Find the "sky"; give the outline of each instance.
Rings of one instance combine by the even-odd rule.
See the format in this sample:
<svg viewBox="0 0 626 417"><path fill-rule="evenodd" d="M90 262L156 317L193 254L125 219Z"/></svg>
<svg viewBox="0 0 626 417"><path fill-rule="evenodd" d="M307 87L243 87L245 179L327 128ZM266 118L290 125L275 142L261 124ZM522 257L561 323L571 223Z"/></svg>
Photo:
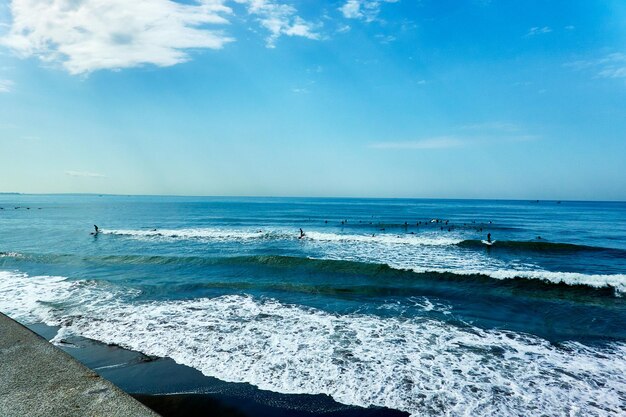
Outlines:
<svg viewBox="0 0 626 417"><path fill-rule="evenodd" d="M0 0L0 192L149 194L170 195L379 197L626 200L626 0L591 0L334 0Z"/></svg>

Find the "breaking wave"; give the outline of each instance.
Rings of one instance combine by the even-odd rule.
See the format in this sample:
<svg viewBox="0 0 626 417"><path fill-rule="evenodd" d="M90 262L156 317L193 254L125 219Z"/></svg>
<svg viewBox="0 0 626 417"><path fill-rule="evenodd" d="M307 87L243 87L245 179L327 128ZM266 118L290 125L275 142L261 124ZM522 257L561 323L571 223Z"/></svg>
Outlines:
<svg viewBox="0 0 626 417"><path fill-rule="evenodd" d="M514 280L519 287L532 286L537 282L548 285L557 285L573 287L586 287L592 289L611 289L616 296L626 295L626 274L587 274L581 273L538 270L498 269L487 270L481 269L460 269L408 267L398 264L375 263L351 260L269 255L260 255L225 257L176 256L114 255L95 257L55 254L35 255L15 254L11 256L18 261L67 264L75 261L81 264L88 262L98 265L148 265L210 267L224 265L236 266L257 265L278 268L301 268L312 273L321 273L344 274L383 277L390 279L410 280L414 279L441 280L464 282L470 280L481 281L487 286L495 280Z"/></svg>
<svg viewBox="0 0 626 417"><path fill-rule="evenodd" d="M412 415L563 415L586 416L617 415L623 412L623 399L626 394L626 346L619 342L600 348L571 342L555 345L535 336L507 331L484 330L468 325L457 325L427 318L381 317L363 314L334 314L316 309L281 303L272 299L235 295L179 301L138 301L135 292L99 282L72 281L62 277L31 276L0 271L0 309L23 321L40 321L63 328L60 335L75 334L137 350L149 355L165 356L225 381L250 383L262 389L285 393L328 394L341 403L363 406L381 406L408 412Z"/></svg>
<svg viewBox="0 0 626 417"><path fill-rule="evenodd" d="M216 241L238 241L267 239L280 240L299 240L299 234L297 229L292 231L282 230L250 230L193 228L195 229L162 229L140 230L102 230L104 234L123 236L139 239L166 239L185 240L192 239ZM436 246L454 245L460 243L460 239L445 237L434 234L413 234L409 233L403 234L347 234L310 231L305 234L303 241L336 242L358 242Z"/></svg>

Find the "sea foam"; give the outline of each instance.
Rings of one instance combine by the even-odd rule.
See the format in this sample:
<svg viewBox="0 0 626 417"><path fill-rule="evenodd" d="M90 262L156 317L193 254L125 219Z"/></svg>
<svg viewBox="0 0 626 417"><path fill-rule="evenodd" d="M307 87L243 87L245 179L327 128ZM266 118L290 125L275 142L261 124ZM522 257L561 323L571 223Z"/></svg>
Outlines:
<svg viewBox="0 0 626 417"><path fill-rule="evenodd" d="M626 344L614 343L602 348L573 343L555 345L534 336L506 331L485 330L467 325L456 325L427 318L385 318L362 314L339 315L316 309L282 303L275 300L236 295L180 301L138 301L137 292L98 282L68 280L62 277L33 277L13 272L0 272L0 309L23 321L40 321L63 327L62 335L77 334L108 343L114 343L152 355L166 356L225 381L252 383L262 389L285 393L327 394L342 403L364 406L382 406L405 411L413 415L497 415L501 416L534 415L602 416L622 414L626 387Z"/></svg>
<svg viewBox="0 0 626 417"><path fill-rule="evenodd" d="M413 268L414 272L421 273L431 272L452 273L459 275L483 275L495 279L501 280L521 278L538 280L554 284L564 284L572 286L578 285L596 288L613 288L616 296L621 296L626 293L626 274L587 274L568 272L549 271L539 270L489 270L453 269L455 270L443 269Z"/></svg>
<svg viewBox="0 0 626 417"><path fill-rule="evenodd" d="M353 243L357 242L387 244L397 244L427 246L442 246L455 245L463 241L460 239L440 236L432 233L416 234L405 233L399 234L360 234L305 231L305 236L300 240L298 230L276 229L256 230L250 229L192 228L190 229L161 229L143 230L123 229L101 230L105 234L116 235L145 240L152 239L162 239L185 240L194 239L212 241L236 241L258 239L293 240L324 242L338 242Z"/></svg>

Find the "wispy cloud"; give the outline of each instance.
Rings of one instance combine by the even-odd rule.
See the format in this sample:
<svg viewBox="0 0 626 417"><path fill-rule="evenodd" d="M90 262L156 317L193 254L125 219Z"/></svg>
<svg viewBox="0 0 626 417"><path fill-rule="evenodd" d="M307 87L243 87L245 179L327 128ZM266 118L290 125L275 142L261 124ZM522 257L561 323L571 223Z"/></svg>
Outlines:
<svg viewBox="0 0 626 417"><path fill-rule="evenodd" d="M375 38L378 39L381 44L388 44L392 42L396 41L397 38L395 36L391 35L388 35L379 34L375 35Z"/></svg>
<svg viewBox="0 0 626 417"><path fill-rule="evenodd" d="M606 78L626 78L626 54L622 53L614 53L608 55L604 58L599 61L599 65L602 67L598 73L598 76Z"/></svg>
<svg viewBox="0 0 626 417"><path fill-rule="evenodd" d="M382 3L395 3L400 0L347 0L339 9L345 18L352 19L360 19L369 22L377 20L381 7Z"/></svg>
<svg viewBox="0 0 626 417"><path fill-rule="evenodd" d="M601 58L585 60L579 60L566 63L565 66L577 70L593 72L596 77L601 78L626 78L626 53L618 52L605 55Z"/></svg>
<svg viewBox="0 0 626 417"><path fill-rule="evenodd" d="M336 30L337 33L346 33L350 31L351 30L351 26L349 25L340 25Z"/></svg>
<svg viewBox="0 0 626 417"><path fill-rule="evenodd" d="M543 26L545 27L531 27L525 36L529 37L541 34L546 34L552 32L551 28L547 26Z"/></svg>
<svg viewBox="0 0 626 417"><path fill-rule="evenodd" d="M279 36L296 36L312 39L321 39L313 25L300 17L293 6L269 0L194 0L184 3L172 0L13 0L9 7L12 20L9 28L0 39L0 46L7 47L22 57L36 57L45 63L62 65L70 74L84 74L103 69L121 69L150 64L166 67L188 61L192 49L220 49L235 39L224 31L234 13L230 5L236 3L245 4L248 13L256 17L259 24L268 31L267 45L272 48Z"/></svg>
<svg viewBox="0 0 626 417"><path fill-rule="evenodd" d="M266 40L266 45L271 48L275 47L275 43L278 38L283 35L288 36L298 36L310 39L317 40L321 38L320 34L316 32L316 25L308 22L298 15L295 7L285 4L280 4L270 0L235 0L236 2L247 5L247 9L249 14L257 16L259 23L270 33Z"/></svg>
<svg viewBox="0 0 626 417"><path fill-rule="evenodd" d="M519 125L513 123L500 121L492 121L488 122L476 123L464 125L460 127L462 130L477 131L485 132L487 131L491 133L498 132L519 132L521 129Z"/></svg>
<svg viewBox="0 0 626 417"><path fill-rule="evenodd" d="M106 176L102 174L89 172L68 170L69 171L65 171L65 174L69 176L76 177L97 178L106 178Z"/></svg>
<svg viewBox="0 0 626 417"><path fill-rule="evenodd" d="M369 145L370 148L379 149L441 149L454 148L464 146L465 142L457 137L447 136L429 138L412 141L383 142L373 143Z"/></svg>
<svg viewBox="0 0 626 417"><path fill-rule="evenodd" d="M5 79L0 79L0 93L6 93L11 92L14 85L13 81Z"/></svg>
<svg viewBox="0 0 626 417"><path fill-rule="evenodd" d="M539 136L530 134L526 131L516 124L504 122L497 121L493 122L486 122L464 125L451 130L451 134L415 140L403 141L387 141L372 143L367 146L374 149L403 150L419 149L424 150L446 149L488 145L490 144L524 142L540 139Z"/></svg>

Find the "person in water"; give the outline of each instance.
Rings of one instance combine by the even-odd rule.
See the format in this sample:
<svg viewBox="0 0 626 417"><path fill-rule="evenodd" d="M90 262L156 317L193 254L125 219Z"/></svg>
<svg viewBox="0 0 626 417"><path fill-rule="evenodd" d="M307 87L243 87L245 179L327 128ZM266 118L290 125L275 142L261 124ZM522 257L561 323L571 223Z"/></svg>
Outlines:
<svg viewBox="0 0 626 417"><path fill-rule="evenodd" d="M94 225L94 227L95 231L92 233L91 234L95 236L97 236L99 232L99 229L97 225Z"/></svg>
<svg viewBox="0 0 626 417"><path fill-rule="evenodd" d="M491 243L491 235L492 234L488 233L487 238L487 242Z"/></svg>
<svg viewBox="0 0 626 417"><path fill-rule="evenodd" d="M300 233L299 239L302 239L305 235L305 234L301 228L299 229Z"/></svg>

